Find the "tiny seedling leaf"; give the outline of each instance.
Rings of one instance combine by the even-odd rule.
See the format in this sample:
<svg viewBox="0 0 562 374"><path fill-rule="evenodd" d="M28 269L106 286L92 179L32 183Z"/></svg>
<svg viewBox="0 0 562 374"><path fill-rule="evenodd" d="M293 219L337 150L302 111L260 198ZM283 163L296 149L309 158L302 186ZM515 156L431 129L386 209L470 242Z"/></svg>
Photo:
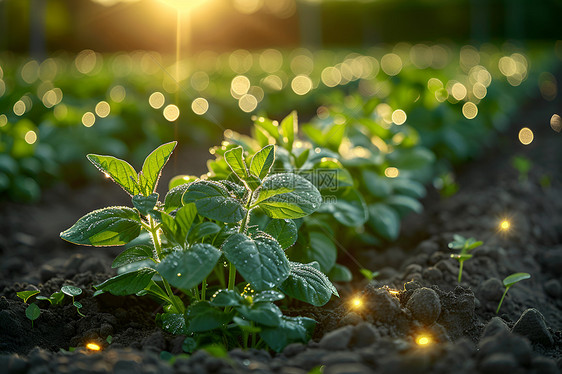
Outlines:
<svg viewBox="0 0 562 374"><path fill-rule="evenodd" d="M242 304L243 300L242 296L237 292L233 290L221 289L214 294L211 299L210 304L214 306L221 307L238 306Z"/></svg>
<svg viewBox="0 0 562 374"><path fill-rule="evenodd" d="M141 230L141 225L139 216L136 210L126 207L108 207L91 212L82 217L70 228L60 234L61 238L72 243L76 244L96 246L116 246L125 244L138 236Z"/></svg>
<svg viewBox="0 0 562 374"><path fill-rule="evenodd" d="M31 321L33 321L37 319L40 315L41 312L40 309L37 304L33 303L26 308L25 313L26 317Z"/></svg>
<svg viewBox="0 0 562 374"><path fill-rule="evenodd" d="M82 290L81 288L69 285L65 286L62 286L61 288L61 292L69 296L74 297L79 295L82 294Z"/></svg>
<svg viewBox="0 0 562 374"><path fill-rule="evenodd" d="M142 192L139 183L137 174L134 168L127 162L111 156L98 155L94 154L89 154L87 157L89 161L93 163L96 167L126 191L129 195L134 196Z"/></svg>
<svg viewBox="0 0 562 374"><path fill-rule="evenodd" d="M173 151L176 146L177 142L173 141L162 145L157 148L151 153L147 157L144 162L141 172L139 174L139 181L142 192L143 195L148 196L154 192L161 174L163 168L169 159Z"/></svg>
<svg viewBox="0 0 562 374"><path fill-rule="evenodd" d="M177 335L182 334L187 334L187 329L185 317L183 313L165 313L161 314L158 314L156 320L161 326L163 330L169 333Z"/></svg>
<svg viewBox="0 0 562 374"><path fill-rule="evenodd" d="M505 278L504 277L503 283L505 287L510 287L516 283L523 280L528 279L532 276L528 273L520 272L519 273L515 273L510 275Z"/></svg>
<svg viewBox="0 0 562 374"><path fill-rule="evenodd" d="M268 175L275 160L275 149L274 145L268 145L259 151L252 157L250 165L250 172L256 177L262 180Z"/></svg>
<svg viewBox="0 0 562 374"><path fill-rule="evenodd" d="M224 154L224 158L226 162L232 171L237 175L240 180L244 181L248 177L248 173L245 162L243 152L243 147L239 146L229 150Z"/></svg>
<svg viewBox="0 0 562 374"><path fill-rule="evenodd" d="M26 303L29 298L40 293L40 291L38 290L31 290L27 291L21 291L16 293L16 295L20 298Z"/></svg>

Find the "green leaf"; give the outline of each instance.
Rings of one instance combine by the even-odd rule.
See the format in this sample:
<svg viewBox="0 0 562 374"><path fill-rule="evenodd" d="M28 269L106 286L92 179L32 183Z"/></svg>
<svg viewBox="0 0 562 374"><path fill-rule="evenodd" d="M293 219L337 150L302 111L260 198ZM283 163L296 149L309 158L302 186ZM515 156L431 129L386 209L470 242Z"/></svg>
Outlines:
<svg viewBox="0 0 562 374"><path fill-rule="evenodd" d="M247 319L255 322L261 325L274 327L279 325L281 321L282 313L280 309L274 304L270 302L255 304L251 306L243 305L235 309Z"/></svg>
<svg viewBox="0 0 562 374"><path fill-rule="evenodd" d="M183 334L187 334L187 329L185 317L183 313L164 313L162 314L158 314L156 318L156 322L160 325L163 330L169 333L176 335Z"/></svg>
<svg viewBox="0 0 562 374"><path fill-rule="evenodd" d="M309 233L309 245L306 250L304 262L308 262L317 261L319 264L322 271L326 273L330 271L336 262L337 254L337 248L331 239L323 233L313 231Z"/></svg>
<svg viewBox="0 0 562 374"><path fill-rule="evenodd" d="M213 222L203 222L194 226L192 230L189 235L189 242L193 242L218 233L221 231L221 227Z"/></svg>
<svg viewBox="0 0 562 374"><path fill-rule="evenodd" d="M281 132L283 136L283 143L285 144L285 148L290 151L292 150L295 134L298 130L298 123L297 114L295 110L282 120L280 125L281 129Z"/></svg>
<svg viewBox="0 0 562 374"><path fill-rule="evenodd" d="M308 181L302 177L291 173L278 174L272 175L265 178L259 190L258 198L251 202L253 206L258 205L263 209L268 216L278 219L294 219L303 217L311 214L319 208L322 201L321 195L315 187Z"/></svg>
<svg viewBox="0 0 562 374"><path fill-rule="evenodd" d="M188 323L188 333L208 331L222 326L231 321L232 313L233 312L227 313L214 307L207 301L200 301L191 305L186 312L186 316Z"/></svg>
<svg viewBox="0 0 562 374"><path fill-rule="evenodd" d="M31 321L33 321L37 319L40 315L41 313L40 309L37 304L33 303L26 308L25 313L26 317Z"/></svg>
<svg viewBox="0 0 562 374"><path fill-rule="evenodd" d="M99 246L116 246L125 244L138 236L141 230L141 225L139 216L137 211L131 208L125 207L109 207L91 212L81 218L70 228L60 234L61 238L72 243L77 244Z"/></svg>
<svg viewBox="0 0 562 374"><path fill-rule="evenodd" d="M271 239L266 237L258 237L252 239L243 234L234 234L227 239L223 245L222 249L227 259L234 264L238 271L246 281L250 283L253 289L257 291L261 291L274 288L286 279L290 272L289 262L283 250L277 241Z"/></svg>
<svg viewBox="0 0 562 374"><path fill-rule="evenodd" d="M169 159L177 143L176 140L162 145L157 148L151 153L147 157L143 163L142 170L139 174L139 181L143 195L148 196L152 194L155 190L163 168Z"/></svg>
<svg viewBox="0 0 562 374"><path fill-rule="evenodd" d="M63 293L66 295L73 297L80 295L83 292L81 288L73 286L67 285L66 286L62 286L61 291Z"/></svg>
<svg viewBox="0 0 562 374"><path fill-rule="evenodd" d="M311 304L315 306L321 306L326 304L330 299L332 294L339 296L337 291L325 274L309 265L299 263L291 262L291 270L288 278L279 287L286 295Z"/></svg>
<svg viewBox="0 0 562 374"><path fill-rule="evenodd" d="M134 271L118 275L109 279L102 283L94 286L97 290L101 290L105 292L109 292L114 295L121 296L135 294L148 286L153 276L157 272L153 269L145 267Z"/></svg>
<svg viewBox="0 0 562 374"><path fill-rule="evenodd" d="M134 168L130 164L123 160L121 160L112 156L107 156L92 154L88 154L87 157L89 161L93 163L96 167L126 191L129 195L134 196L140 194L141 192L137 174Z"/></svg>
<svg viewBox="0 0 562 374"><path fill-rule="evenodd" d="M241 305L243 299L241 295L237 292L233 290L221 289L214 294L211 299L210 304L214 306L221 307L237 306Z"/></svg>
<svg viewBox="0 0 562 374"><path fill-rule="evenodd" d="M285 295L280 292L273 290L267 290L265 291L259 292L254 295L253 296L253 302L254 304L264 302L273 302L281 300L285 298Z"/></svg>
<svg viewBox="0 0 562 374"><path fill-rule="evenodd" d="M143 261L149 259L153 259L153 250L151 246L147 245L137 245L129 248L125 250L120 254L116 257L112 264L112 268L116 268L127 265L133 263Z"/></svg>
<svg viewBox="0 0 562 374"><path fill-rule="evenodd" d="M308 159L310 152L310 148L306 148L298 155L295 161L295 166L299 169L305 164Z"/></svg>
<svg viewBox="0 0 562 374"><path fill-rule="evenodd" d="M334 282L350 282L352 279L352 274L351 272L346 266L339 264L336 263L329 273L327 274L329 279Z"/></svg>
<svg viewBox="0 0 562 374"><path fill-rule="evenodd" d="M198 243L185 250L174 251L163 259L160 263L156 265L156 269L162 277L175 287L186 290L190 289L198 285L210 274L222 253L216 248L209 244Z"/></svg>
<svg viewBox="0 0 562 374"><path fill-rule="evenodd" d="M419 169L426 166L431 163L434 162L435 158L434 154L429 150L420 146L415 148L401 149L391 153L387 155L387 159L390 164L398 169L411 170Z"/></svg>
<svg viewBox="0 0 562 374"><path fill-rule="evenodd" d="M378 276L379 274L378 270L374 272L370 270L365 268L361 268L360 271L360 272L368 281L372 280Z"/></svg>
<svg viewBox="0 0 562 374"><path fill-rule="evenodd" d="M183 196L183 204L195 203L199 214L207 218L220 221L227 223L233 223L241 221L246 214L246 210L238 200L230 196L227 190L221 184L209 181L200 181L190 184Z"/></svg>
<svg viewBox="0 0 562 374"><path fill-rule="evenodd" d="M171 179L168 185L168 189L171 190L176 188L177 187L188 184L195 181L200 178L196 177L198 176L190 175L177 175Z"/></svg>
<svg viewBox="0 0 562 374"><path fill-rule="evenodd" d="M49 298L51 301L52 305L57 305L61 303L63 301L64 297L64 293L63 293L60 291L56 292L54 292Z"/></svg>
<svg viewBox="0 0 562 374"><path fill-rule="evenodd" d="M385 204L380 203L369 206L369 218L368 222L375 232L386 240L393 241L398 237L400 229L400 219L398 214L390 207Z"/></svg>
<svg viewBox="0 0 562 374"><path fill-rule="evenodd" d="M369 170L362 170L363 185L368 191L372 196L380 198L386 198L391 194L392 190L391 183L389 179L381 176L374 172Z"/></svg>
<svg viewBox="0 0 562 374"><path fill-rule="evenodd" d="M182 197L185 192L189 186L189 184L182 184L169 190L165 197L164 208L165 212L169 213L174 210L182 206L183 205L182 201Z"/></svg>
<svg viewBox="0 0 562 374"><path fill-rule="evenodd" d="M157 193L153 193L148 196L138 195L133 196L132 201L133 206L144 216L146 216L153 210L158 200L159 194Z"/></svg>
<svg viewBox="0 0 562 374"><path fill-rule="evenodd" d="M412 197L412 198L419 199L423 198L426 194L425 187L420 183L414 180L407 178L403 178L399 177L389 179L390 184L395 193Z"/></svg>
<svg viewBox="0 0 562 374"><path fill-rule="evenodd" d="M177 210L176 215L174 219L177 228L176 233L176 238L180 244L184 243L189 232L192 226L194 221L197 214L197 209L195 205L190 203L184 206Z"/></svg>
<svg viewBox="0 0 562 374"><path fill-rule="evenodd" d="M519 273L515 273L510 275L505 278L504 278L503 282L504 286L509 288L510 287L516 283L523 280L528 279L532 276L528 273L520 272Z"/></svg>
<svg viewBox="0 0 562 374"><path fill-rule="evenodd" d="M345 187L349 187L354 185L353 178L347 169L344 168L340 161L335 158L329 157L322 157L314 166L309 180L320 190L327 190L334 192Z"/></svg>
<svg viewBox="0 0 562 374"><path fill-rule="evenodd" d="M290 247L296 242L298 234L296 225L293 220L287 219L272 219L267 225L263 231L275 238L283 249L286 249Z"/></svg>
<svg viewBox="0 0 562 374"><path fill-rule="evenodd" d="M275 160L275 149L274 145L268 145L259 151L252 157L250 165L250 173L261 180L262 180L268 175Z"/></svg>
<svg viewBox="0 0 562 374"><path fill-rule="evenodd" d="M385 200L385 203L392 207L398 212L400 216L405 216L411 212L420 213L423 211L423 205L417 200L411 197L402 195L392 195Z"/></svg>
<svg viewBox="0 0 562 374"><path fill-rule="evenodd" d="M32 290L28 291L21 291L16 293L17 297L21 298L26 304L27 302L27 300L31 297L40 293L40 291L38 290Z"/></svg>
<svg viewBox="0 0 562 374"><path fill-rule="evenodd" d="M248 177L248 170L247 170L243 154L243 148L240 146L229 150L224 154L224 158L226 162L232 171L243 181Z"/></svg>
<svg viewBox="0 0 562 374"><path fill-rule="evenodd" d="M160 301L162 303L166 304L170 304L170 298L161 287L152 280L150 280L149 284L143 289L135 294L137 296L141 296L150 295L154 297Z"/></svg>
<svg viewBox="0 0 562 374"><path fill-rule="evenodd" d="M349 227L356 227L365 223L368 218L367 206L359 191L354 188L347 188L342 192L335 194L336 199L335 203L325 203L330 211L338 222Z"/></svg>
<svg viewBox="0 0 562 374"><path fill-rule="evenodd" d="M272 137L276 140L280 139L279 138L279 127L275 124L274 124L272 120L262 117L261 117L256 121L254 123L255 125L264 130Z"/></svg>
<svg viewBox="0 0 562 374"><path fill-rule="evenodd" d="M293 317L283 316L279 325L275 327L264 328L260 334L260 335L270 348L278 352L282 351L288 344L296 342L306 343L310 340L316 321L305 317Z"/></svg>

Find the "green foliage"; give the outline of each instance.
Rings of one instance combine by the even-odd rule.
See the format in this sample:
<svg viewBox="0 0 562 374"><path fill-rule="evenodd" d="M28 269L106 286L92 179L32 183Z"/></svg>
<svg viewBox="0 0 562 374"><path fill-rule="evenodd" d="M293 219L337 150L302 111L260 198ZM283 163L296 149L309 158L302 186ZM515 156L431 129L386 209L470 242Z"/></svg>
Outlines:
<svg viewBox="0 0 562 374"><path fill-rule="evenodd" d="M453 237L454 240L448 244L448 247L453 250L460 250L460 253L455 254L451 254L450 257L456 259L459 263L459 268L458 283L461 282L463 266L463 262L473 257L468 252L482 245L484 243L481 241L477 241L473 238L465 238L459 235L455 234Z"/></svg>
<svg viewBox="0 0 562 374"><path fill-rule="evenodd" d="M503 285L505 286L505 290L501 298L497 308L496 310L496 314L498 314L504 299L506 295L508 290L515 284L523 280L531 278L531 275L528 273L521 272L517 273L514 273L510 275L503 279Z"/></svg>
<svg viewBox="0 0 562 374"><path fill-rule="evenodd" d="M26 308L25 313L26 317L32 322L32 327L33 329L33 324L35 320L39 317L41 313L40 309L37 305L36 303L32 303Z"/></svg>
<svg viewBox="0 0 562 374"><path fill-rule="evenodd" d="M117 275L95 286L97 295L106 292L116 295L150 296L162 304L164 313L158 315L157 322L165 331L176 334L194 334L194 340L186 343L187 351L204 346L221 335L228 345L241 344L246 347L251 337L252 345L265 344L278 351L291 342L307 342L315 321L299 317L286 317L275 303L288 295L315 305L324 305L337 292L325 274L309 266L289 261L285 253L298 240L298 226L294 220L308 216L320 207L322 196L310 181L294 173L270 174L275 162L275 146L267 145L252 155L248 169L243 147L234 147L224 151L224 180L195 180L185 184L178 183L167 193L162 205L155 190L160 175L175 146L175 141L159 147L147 157L139 174L124 161L109 156L89 155L91 161L132 196L132 207L114 207L97 210L82 217L70 228L60 234L63 239L77 244L98 246L125 245L124 251L114 260L112 267L119 268ZM78 309L82 306L74 298L81 293L80 289L64 286L62 292L73 297L74 304ZM235 285L238 274L246 283L244 293L240 294ZM216 291L211 298L207 297L208 285ZM289 125L284 125L285 136L290 139ZM335 260L334 254L325 269L333 267ZM222 259L229 267L227 280ZM262 222L261 226L250 224L255 220ZM171 287L181 291L180 295L175 294ZM340 271L340 277L346 277L345 271ZM277 333L282 340L272 339ZM261 344L255 340L259 334Z"/></svg>

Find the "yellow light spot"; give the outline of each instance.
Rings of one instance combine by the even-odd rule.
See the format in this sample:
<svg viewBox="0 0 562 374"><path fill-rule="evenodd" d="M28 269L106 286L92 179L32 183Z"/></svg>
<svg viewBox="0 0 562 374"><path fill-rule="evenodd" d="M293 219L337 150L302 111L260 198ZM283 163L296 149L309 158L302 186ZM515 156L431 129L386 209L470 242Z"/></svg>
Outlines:
<svg viewBox="0 0 562 374"><path fill-rule="evenodd" d="M104 172L103 173L105 178L106 178L110 179L111 177L108 173Z"/></svg>
<svg viewBox="0 0 562 374"><path fill-rule="evenodd" d="M94 342L86 344L86 348L91 351L99 351L101 350L101 346L96 343L92 343Z"/></svg>
<svg viewBox="0 0 562 374"><path fill-rule="evenodd" d="M273 90L280 91L283 87L283 82L281 78L279 76L275 75L268 75L268 76L264 78L262 82L264 86L265 86Z"/></svg>
<svg viewBox="0 0 562 374"><path fill-rule="evenodd" d="M389 290L390 291L388 292L394 296L398 295L400 291L396 290L391 290L393 289Z"/></svg>
<svg viewBox="0 0 562 374"><path fill-rule="evenodd" d="M462 108L462 112L464 116L468 119L473 119L477 116L478 112L478 108L477 107L474 103L470 102L466 102L463 106Z"/></svg>
<svg viewBox="0 0 562 374"><path fill-rule="evenodd" d="M2 127L6 125L8 121L7 118L8 117L4 114L1 114L0 117L0 127Z"/></svg>
<svg viewBox="0 0 562 374"><path fill-rule="evenodd" d="M341 83L342 79L342 76L340 72L337 68L333 67L328 67L324 68L321 74L321 79L324 85L328 86L329 87L334 87Z"/></svg>
<svg viewBox="0 0 562 374"><path fill-rule="evenodd" d="M231 82L231 91L236 95L233 95L234 97L239 98L243 95L248 93L248 91L250 88L251 84L249 79L245 76L239 75L234 78Z"/></svg>
<svg viewBox="0 0 562 374"><path fill-rule="evenodd" d="M57 95L54 90L49 90L45 92L46 93L42 96L42 100L43 104L46 108L50 108L57 104L58 104L57 99Z"/></svg>
<svg viewBox="0 0 562 374"><path fill-rule="evenodd" d="M395 178L399 176L399 170L395 167L387 167L384 172L385 176L389 178Z"/></svg>
<svg viewBox="0 0 562 374"><path fill-rule="evenodd" d="M109 103L105 101L101 101L96 105L95 109L95 113L101 118L104 118L108 116L110 113L111 108L110 107Z"/></svg>
<svg viewBox="0 0 562 374"><path fill-rule="evenodd" d="M172 122L178 119L180 112L179 108L175 105L171 104L165 107L163 111L163 114L166 120Z"/></svg>
<svg viewBox="0 0 562 374"><path fill-rule="evenodd" d="M34 144L37 140L37 135L35 131L31 130L30 130L25 134L24 139L28 144Z"/></svg>
<svg viewBox="0 0 562 374"><path fill-rule="evenodd" d="M19 100L14 104L13 108L13 112L18 116L20 116L24 114L26 110L26 105L24 101L20 100Z"/></svg>
<svg viewBox="0 0 562 374"><path fill-rule="evenodd" d="M553 130L557 132L561 132L562 130L562 121L561 117L557 114L553 114L550 121L550 125Z"/></svg>
<svg viewBox="0 0 562 374"><path fill-rule="evenodd" d="M363 304L363 300L359 297L354 297L351 301L351 306L356 309L361 308Z"/></svg>
<svg viewBox="0 0 562 374"><path fill-rule="evenodd" d="M110 91L110 97L114 102L119 103L121 102L125 99L126 95L126 91L124 87L120 85L115 85Z"/></svg>
<svg viewBox="0 0 562 374"><path fill-rule="evenodd" d="M32 60L28 62L22 67L21 74L22 79L28 84L31 84L35 82L39 77L39 64L36 60Z"/></svg>
<svg viewBox="0 0 562 374"><path fill-rule="evenodd" d="M467 94L467 89L462 83L458 82L452 86L451 91L452 96L457 100L461 100L465 98Z"/></svg>
<svg viewBox="0 0 562 374"><path fill-rule="evenodd" d="M233 3L234 8L239 12L243 14L252 14L258 11L263 5L263 0L234 0Z"/></svg>
<svg viewBox="0 0 562 374"><path fill-rule="evenodd" d="M405 112L401 109L396 109L392 114L392 122L396 124L397 125L401 125L405 123L407 118L407 116Z"/></svg>
<svg viewBox="0 0 562 374"><path fill-rule="evenodd" d="M524 145L528 145L531 144L534 138L534 135L531 129L524 127L519 131L518 138L520 142Z"/></svg>
<svg viewBox="0 0 562 374"><path fill-rule="evenodd" d="M401 59L399 55L392 53L384 55L381 59L381 67L384 72L385 73L390 76L394 76L398 74L402 70L403 64Z"/></svg>
<svg viewBox="0 0 562 374"><path fill-rule="evenodd" d="M438 79L433 77L429 79L427 85L429 90L432 91L436 91L443 88L443 83Z"/></svg>
<svg viewBox="0 0 562 374"><path fill-rule="evenodd" d="M256 98L253 95L249 94L244 94L239 100L239 106L241 110L247 113L251 112L256 109L258 102Z"/></svg>
<svg viewBox="0 0 562 374"><path fill-rule="evenodd" d="M292 80L291 85L292 90L298 95L304 95L308 93L312 88L313 84L311 79L308 76L304 75L298 75Z"/></svg>
<svg viewBox="0 0 562 374"><path fill-rule="evenodd" d="M511 226L509 221L507 220L502 220L500 223L500 230L505 231L509 230L510 226Z"/></svg>
<svg viewBox="0 0 562 374"><path fill-rule="evenodd" d="M429 345L432 341L430 337L429 336L421 335L416 338L416 343L421 346L425 346Z"/></svg>
<svg viewBox="0 0 562 374"><path fill-rule="evenodd" d="M182 274L178 272L176 275L178 276L176 277L181 277L182 275Z"/></svg>
<svg viewBox="0 0 562 374"><path fill-rule="evenodd" d="M499 58L498 65L499 69L502 74L507 77L513 75L517 72L517 68L515 60L513 58L506 56Z"/></svg>
<svg viewBox="0 0 562 374"><path fill-rule="evenodd" d="M208 101L204 98L199 97L194 100L193 101L191 107L193 112L198 115L202 115L206 113L209 109L209 105Z"/></svg>
<svg viewBox="0 0 562 374"><path fill-rule="evenodd" d="M473 86L473 94L476 98L481 100L482 99L487 95L487 89L485 85L479 82L476 82Z"/></svg>
<svg viewBox="0 0 562 374"><path fill-rule="evenodd" d="M156 109L160 109L165 103L165 99L164 95L160 92L153 92L149 97L149 104L152 108Z"/></svg>
<svg viewBox="0 0 562 374"><path fill-rule="evenodd" d="M6 86L4 81L0 78L0 97L2 97L6 91Z"/></svg>
<svg viewBox="0 0 562 374"><path fill-rule="evenodd" d="M194 73L191 77L191 84L194 89L198 91L202 91L206 89L209 85L210 81L209 75L203 71L199 71Z"/></svg>
<svg viewBox="0 0 562 374"><path fill-rule="evenodd" d="M267 49L261 53L259 60L260 67L266 72L271 74L281 69L283 62L283 56L281 52L275 49Z"/></svg>
<svg viewBox="0 0 562 374"><path fill-rule="evenodd" d="M86 112L82 117L82 124L86 127L90 127L94 125L95 121L95 115L91 112Z"/></svg>

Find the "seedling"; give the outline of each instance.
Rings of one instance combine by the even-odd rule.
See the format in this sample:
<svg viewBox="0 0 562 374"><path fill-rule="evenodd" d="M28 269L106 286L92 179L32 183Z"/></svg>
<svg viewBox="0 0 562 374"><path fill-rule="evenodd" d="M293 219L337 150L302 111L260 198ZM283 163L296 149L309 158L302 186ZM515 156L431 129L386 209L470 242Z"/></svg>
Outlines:
<svg viewBox="0 0 562 374"><path fill-rule="evenodd" d="M27 300L31 297L40 293L40 291L38 290L32 290L28 291L21 291L16 293L17 297L21 298L26 304L27 302Z"/></svg>
<svg viewBox="0 0 562 374"><path fill-rule="evenodd" d="M519 181L522 182L526 182L528 179L528 174L532 166L532 162L527 158L523 156L515 156L511 159L511 163L514 169L515 168L519 173Z"/></svg>
<svg viewBox="0 0 562 374"><path fill-rule="evenodd" d="M40 295L35 298L38 300L43 300L47 301L52 305L57 305L61 303L63 301L64 297L64 293L62 291L59 291L55 292L49 297L42 296Z"/></svg>
<svg viewBox="0 0 562 374"><path fill-rule="evenodd" d="M39 317L41 312L39 307L38 307L36 303L31 303L26 309L25 313L27 318L31 321L32 325L32 329L33 328L34 320L35 320Z"/></svg>
<svg viewBox="0 0 562 374"><path fill-rule="evenodd" d="M496 310L496 314L498 314L505 296L510 288L515 284L523 280L528 279L532 276L528 273L521 272L519 273L515 273L510 275L505 278L504 277L503 283L505 287L505 290L500 301Z"/></svg>
<svg viewBox="0 0 562 374"><path fill-rule="evenodd" d="M455 250L460 250L461 252L457 254L451 254L451 258L453 258L459 261L459 266L458 283L461 282L463 266L464 261L472 258L472 254L469 254L468 252L482 245L484 243L481 241L477 241L472 237L468 239L456 234L453 236L454 240L448 244L448 248Z"/></svg>
<svg viewBox="0 0 562 374"><path fill-rule="evenodd" d="M82 294L82 289L79 288L74 286L63 286L60 291L64 294L72 297L72 301L73 305L77 308L77 312L80 316L84 317L86 316L79 311L83 307L81 303L77 301L75 301L74 297L79 295Z"/></svg>
<svg viewBox="0 0 562 374"><path fill-rule="evenodd" d="M377 271L372 271L365 268L361 268L363 269L360 269L360 272L365 278L366 279L370 281L377 277L379 274L379 272Z"/></svg>
<svg viewBox="0 0 562 374"><path fill-rule="evenodd" d="M69 229L61 233L61 238L76 244L95 246L117 246L127 244L125 251L114 260L113 267L127 267L126 271L96 286L96 295L107 292L117 295L149 295L162 302L164 313L157 316L157 322L168 332L182 334L196 333L202 338L217 339L216 330L220 330L225 341L238 340L241 335L246 346L248 336L252 333L252 346L265 344L278 351L291 342L308 340L315 321L302 317L285 317L273 302L283 299L286 295L318 306L323 305L337 292L327 277L312 264L289 262L284 250L295 243L297 230L294 220L307 216L321 207L321 194L307 179L293 173L271 174L275 158L275 147L269 144L254 154L249 163L245 161L243 147L230 148L223 156L231 172L229 180L198 180L179 185L169 191L162 204L155 190L161 173L177 144L173 142L160 146L147 157L139 174L128 162L109 156L88 154L89 161L132 196L132 207L109 207L94 211L81 218ZM256 293L249 297L242 297L235 286L238 273ZM254 211L259 210L269 217L268 224L262 228L250 223ZM218 284L226 286L207 300L207 282L213 278ZM223 263L228 267L228 283L225 278ZM172 286L182 292L182 296L175 295ZM74 291L66 289L64 293L76 296ZM259 332L260 341L255 340Z"/></svg>

